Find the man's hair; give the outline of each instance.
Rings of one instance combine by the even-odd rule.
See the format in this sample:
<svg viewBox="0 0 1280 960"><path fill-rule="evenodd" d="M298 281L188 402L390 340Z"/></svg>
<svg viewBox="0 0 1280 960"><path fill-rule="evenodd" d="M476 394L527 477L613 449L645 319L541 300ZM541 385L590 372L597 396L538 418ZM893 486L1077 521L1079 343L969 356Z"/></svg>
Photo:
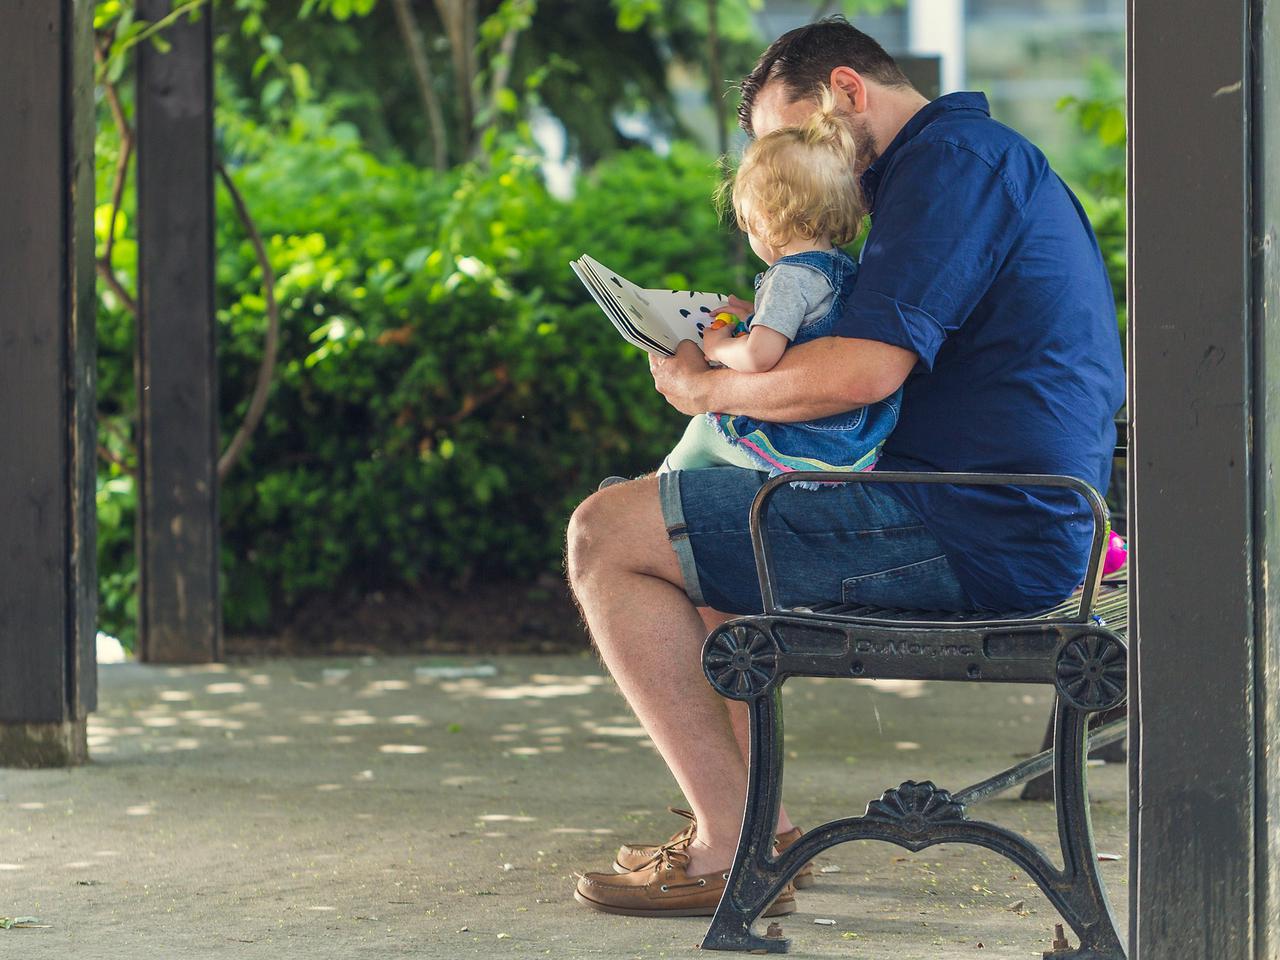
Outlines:
<svg viewBox="0 0 1280 960"><path fill-rule="evenodd" d="M753 134L751 115L757 95L770 81L781 83L792 101L815 95L819 89L829 84L830 73L837 67L846 66L883 85L897 87L912 85L901 68L876 40L853 26L842 16L834 15L787 32L772 43L761 56L753 69L740 84L741 98L738 113L740 126L749 134Z"/></svg>

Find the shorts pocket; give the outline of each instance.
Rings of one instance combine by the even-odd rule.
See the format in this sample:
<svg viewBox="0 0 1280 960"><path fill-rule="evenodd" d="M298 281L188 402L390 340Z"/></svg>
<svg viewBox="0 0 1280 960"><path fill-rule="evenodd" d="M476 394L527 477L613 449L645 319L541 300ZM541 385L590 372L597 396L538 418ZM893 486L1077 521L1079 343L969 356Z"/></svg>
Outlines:
<svg viewBox="0 0 1280 960"><path fill-rule="evenodd" d="M842 599L844 603L903 609L939 611L960 611L973 608L955 576L945 555L934 557L871 574L844 579L842 583Z"/></svg>
<svg viewBox="0 0 1280 960"><path fill-rule="evenodd" d="M867 413L867 407L863 406L850 411L805 422L804 426L813 430L831 432L842 432L855 430L861 427Z"/></svg>

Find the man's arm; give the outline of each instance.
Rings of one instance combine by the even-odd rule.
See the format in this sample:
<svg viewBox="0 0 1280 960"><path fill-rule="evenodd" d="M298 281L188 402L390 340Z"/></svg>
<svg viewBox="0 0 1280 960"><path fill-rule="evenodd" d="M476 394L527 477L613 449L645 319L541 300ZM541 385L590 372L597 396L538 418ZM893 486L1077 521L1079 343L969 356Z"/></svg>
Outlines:
<svg viewBox="0 0 1280 960"><path fill-rule="evenodd" d="M856 285L832 336L790 348L771 372L751 374L709 369L698 348L683 345L675 357L650 362L657 387L673 405L685 413L722 412L777 422L795 422L847 411L887 397L900 387L917 362L930 370L944 340L959 329L989 288L1021 227L1023 203L1011 193L1001 169L967 149L943 140L905 147L894 163L894 177L911 188L889 192L882 186Z"/></svg>
<svg viewBox="0 0 1280 960"><path fill-rule="evenodd" d="M845 412L889 397L902 385L918 359L910 350L877 341L829 336L790 347L773 369L759 374L709 368L700 350L691 343L681 343L674 358L650 358L656 387L674 407L689 415L712 411L777 422L799 422Z"/></svg>

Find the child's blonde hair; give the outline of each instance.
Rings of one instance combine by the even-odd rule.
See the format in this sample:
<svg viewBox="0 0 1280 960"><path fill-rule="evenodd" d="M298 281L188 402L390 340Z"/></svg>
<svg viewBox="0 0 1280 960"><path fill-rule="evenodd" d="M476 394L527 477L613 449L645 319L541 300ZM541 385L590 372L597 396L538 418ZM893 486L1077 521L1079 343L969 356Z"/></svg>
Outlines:
<svg viewBox="0 0 1280 960"><path fill-rule="evenodd" d="M732 202L738 225L777 249L795 241L829 237L834 245L848 244L858 235L866 212L855 172L856 140L847 122L837 111L835 96L829 88L823 88L818 109L799 126L779 128L751 143L744 152L732 184Z"/></svg>

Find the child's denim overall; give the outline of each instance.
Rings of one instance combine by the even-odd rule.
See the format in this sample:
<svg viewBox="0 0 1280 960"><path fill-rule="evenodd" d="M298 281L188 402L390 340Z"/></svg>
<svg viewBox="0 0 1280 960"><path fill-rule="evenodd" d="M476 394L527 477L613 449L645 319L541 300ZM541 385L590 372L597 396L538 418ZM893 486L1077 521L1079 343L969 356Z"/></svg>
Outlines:
<svg viewBox="0 0 1280 960"><path fill-rule="evenodd" d="M772 475L801 470L856 471L871 470L878 459L882 445L896 425L902 397L902 388L883 400L839 414L801 423L774 423L725 414L707 413L717 431ZM858 266L843 250L808 252L784 256L776 263L798 265L820 272L835 292L830 307L823 316L806 317L792 342L792 346L831 335L855 282ZM758 286L765 274L756 277Z"/></svg>

